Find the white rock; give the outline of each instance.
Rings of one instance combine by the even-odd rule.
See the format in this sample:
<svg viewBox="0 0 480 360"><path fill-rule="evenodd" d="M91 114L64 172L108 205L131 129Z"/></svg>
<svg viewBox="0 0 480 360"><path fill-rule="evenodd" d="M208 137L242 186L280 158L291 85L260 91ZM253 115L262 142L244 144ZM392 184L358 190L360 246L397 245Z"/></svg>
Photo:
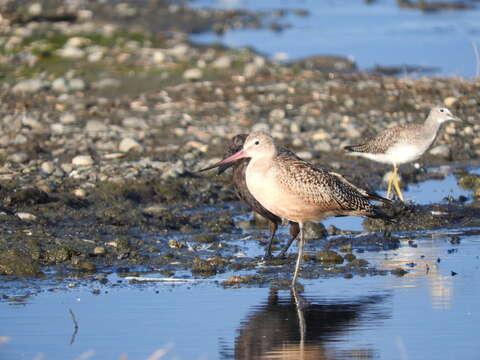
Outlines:
<svg viewBox="0 0 480 360"><path fill-rule="evenodd" d="M33 16L37 16L40 15L43 9L41 4L39 3L32 3L28 8L28 13Z"/></svg>
<svg viewBox="0 0 480 360"><path fill-rule="evenodd" d="M48 161L41 163L41 171L47 174L51 174L55 171L55 167L53 163L54 162Z"/></svg>
<svg viewBox="0 0 480 360"><path fill-rule="evenodd" d="M179 44L173 47L174 48L169 49L169 53L173 55L173 56L180 57L186 55L189 49L188 45L184 44Z"/></svg>
<svg viewBox="0 0 480 360"><path fill-rule="evenodd" d="M212 64L213 67L216 68L221 69L225 69L231 67L232 61L231 57L224 55L226 56L221 56L216 59Z"/></svg>
<svg viewBox="0 0 480 360"><path fill-rule="evenodd" d="M77 47L69 46L68 46L61 49L57 50L57 54L62 57L66 58L75 59L79 59L84 57L86 53L85 52L85 51Z"/></svg>
<svg viewBox="0 0 480 360"><path fill-rule="evenodd" d="M157 64L160 64L164 62L166 58L166 56L164 52L160 50L157 50L153 53L152 58L153 62Z"/></svg>
<svg viewBox="0 0 480 360"><path fill-rule="evenodd" d="M52 124L51 124L50 128L53 134L61 135L65 133L65 128L64 124L60 123L54 123Z"/></svg>
<svg viewBox="0 0 480 360"><path fill-rule="evenodd" d="M261 122L260 123L256 123L256 124L252 126L252 132L254 131L258 131L269 132L270 128L269 124Z"/></svg>
<svg viewBox="0 0 480 360"><path fill-rule="evenodd" d="M65 113L60 116L60 121L62 124L66 124L66 125L75 123L76 122L76 118L75 114L71 113Z"/></svg>
<svg viewBox="0 0 480 360"><path fill-rule="evenodd" d="M429 152L430 154L435 156L439 156L444 158L448 158L450 155L450 150L448 146L444 144L443 144L433 147Z"/></svg>
<svg viewBox="0 0 480 360"><path fill-rule="evenodd" d="M29 159L28 155L26 153L22 152L18 152L18 153L11 154L8 158L9 161L17 163L24 163L28 161Z"/></svg>
<svg viewBox="0 0 480 360"><path fill-rule="evenodd" d="M297 154L301 159L306 160L311 160L313 158L313 154L311 152L307 151L301 151L303 152L298 152Z"/></svg>
<svg viewBox="0 0 480 360"><path fill-rule="evenodd" d="M57 92L67 92L69 91L69 87L65 78L56 78L52 83L52 89Z"/></svg>
<svg viewBox="0 0 480 360"><path fill-rule="evenodd" d="M458 98L454 97L449 97L445 98L443 102L444 102L445 106L450 107L454 106L458 101Z"/></svg>
<svg viewBox="0 0 480 360"><path fill-rule="evenodd" d="M89 166L93 165L94 162L91 156L87 155L78 155L72 159L72 165L77 166Z"/></svg>
<svg viewBox="0 0 480 360"><path fill-rule="evenodd" d="M87 38L76 36L78 37L75 37L69 38L65 45L65 47L83 47L89 45L91 42L91 40Z"/></svg>
<svg viewBox="0 0 480 360"><path fill-rule="evenodd" d="M105 131L108 129L106 125L102 122L98 120L89 120L86 125L85 130L90 133L93 133Z"/></svg>
<svg viewBox="0 0 480 360"><path fill-rule="evenodd" d="M15 93L34 93L44 89L48 88L48 84L45 82L39 79L32 79L28 80L22 81L16 84L11 90Z"/></svg>
<svg viewBox="0 0 480 360"><path fill-rule="evenodd" d="M200 69L196 68L192 68L185 71L183 74L184 79L193 81L201 79L203 75L203 73Z"/></svg>
<svg viewBox="0 0 480 360"><path fill-rule="evenodd" d="M319 141L321 142L316 143L314 147L315 150L324 152L328 152L332 150L332 146L326 141Z"/></svg>
<svg viewBox="0 0 480 360"><path fill-rule="evenodd" d="M125 118L122 122L122 124L124 127L133 128L140 128L138 129L146 128L147 126L147 124L145 120L141 118L133 117L127 117L129 118Z"/></svg>
<svg viewBox="0 0 480 360"><path fill-rule="evenodd" d="M125 153L131 151L140 151L141 149L141 145L135 140L131 138L126 138L122 140L119 145L119 151Z"/></svg>
<svg viewBox="0 0 480 360"><path fill-rule="evenodd" d="M73 195L80 198L84 198L86 195L86 191L84 189L78 188L76 189L74 189L72 193L73 193Z"/></svg>
<svg viewBox="0 0 480 360"><path fill-rule="evenodd" d="M18 212L17 211L16 216L22 220L29 221L34 221L38 218L36 216L30 213L24 212Z"/></svg>
<svg viewBox="0 0 480 360"><path fill-rule="evenodd" d="M70 79L69 84L70 89L78 91L81 91L85 89L86 85L83 79L77 78L72 78L74 79Z"/></svg>

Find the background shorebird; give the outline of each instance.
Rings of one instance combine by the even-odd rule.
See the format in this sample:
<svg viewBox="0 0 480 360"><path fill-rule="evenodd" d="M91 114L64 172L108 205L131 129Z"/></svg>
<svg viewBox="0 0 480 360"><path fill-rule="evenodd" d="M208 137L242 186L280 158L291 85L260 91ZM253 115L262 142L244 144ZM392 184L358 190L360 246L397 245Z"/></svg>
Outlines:
<svg viewBox="0 0 480 360"><path fill-rule="evenodd" d="M233 167L232 176L232 181L235 187L238 196L243 201L255 212L267 219L271 235L265 253L265 258L268 259L272 257L272 245L278 226L282 223L282 219L266 209L255 199L248 189L246 182L246 178L245 173L250 159L244 158L231 163L225 164L219 166L216 164L198 171L201 172L209 170L218 166L219 167L218 174L222 173L230 167ZM233 137L224 155L225 158L241 150L248 135L246 134L240 134ZM290 233L291 237L285 246L281 250L277 257L283 257L290 246L297 236L300 230L298 223L290 221ZM294 158L298 159L295 154L284 148L280 148L280 151Z"/></svg>
<svg viewBox="0 0 480 360"><path fill-rule="evenodd" d="M278 150L272 138L264 132L252 132L247 138L241 150L217 163L213 166L222 166L236 161L243 158L250 158L246 171L246 180L247 188L256 200L266 209L277 216L299 224L300 232L299 250L294 275L292 281L292 287L296 283L303 255L304 245L304 223L311 221L318 221L329 216L345 215L364 216L389 219L380 209L372 205L369 201L374 200L388 202L388 200L370 193L351 184L340 175L320 168L316 168L304 161L284 154Z"/></svg>
<svg viewBox="0 0 480 360"><path fill-rule="evenodd" d="M388 184L386 197L389 198L392 191L392 184L400 200L404 201L397 178L398 165L414 161L420 158L423 154L434 142L442 123L450 120L457 121L461 120L454 116L447 108L441 107L433 107L423 124L408 124L395 127L385 130L372 139L362 144L347 146L344 149L350 152L350 155L364 157L379 162L393 165L393 172Z"/></svg>

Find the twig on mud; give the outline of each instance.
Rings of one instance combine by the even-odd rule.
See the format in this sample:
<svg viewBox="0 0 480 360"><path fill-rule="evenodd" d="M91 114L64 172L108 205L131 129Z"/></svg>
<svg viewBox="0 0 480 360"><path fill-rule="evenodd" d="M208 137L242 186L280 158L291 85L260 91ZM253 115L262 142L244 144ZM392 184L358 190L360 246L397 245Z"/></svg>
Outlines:
<svg viewBox="0 0 480 360"><path fill-rule="evenodd" d="M71 345L74 343L76 335L78 331L79 326L77 321L75 315L71 309L69 309L69 312L71 317L74 324L74 331L71 337L70 344Z"/></svg>

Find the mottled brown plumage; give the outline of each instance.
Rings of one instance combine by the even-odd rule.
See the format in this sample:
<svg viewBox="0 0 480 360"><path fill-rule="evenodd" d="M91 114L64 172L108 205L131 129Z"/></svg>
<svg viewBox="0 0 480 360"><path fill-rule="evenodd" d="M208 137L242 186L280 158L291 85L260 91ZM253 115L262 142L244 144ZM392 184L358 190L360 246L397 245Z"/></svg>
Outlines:
<svg viewBox="0 0 480 360"><path fill-rule="evenodd" d="M329 216L346 215L354 215L387 218L378 208L370 204L369 200L387 200L369 193L351 184L340 175L323 169L317 168L297 157L293 158L287 154L279 152L272 139L268 134L261 132L253 132L246 139L242 149L236 153L226 158L216 165L221 166L245 158L252 158L247 166L245 174L247 187L253 197L266 209L277 216L299 223L300 231L299 253L292 282L294 287L298 275L304 247L304 224L309 221L317 221Z"/></svg>
<svg viewBox="0 0 480 360"><path fill-rule="evenodd" d="M227 170L228 168L233 167L232 174L232 181L235 187L238 197L248 205L249 205L252 210L265 218L269 222L270 236L269 242L266 248L265 255L267 259L272 257L272 245L278 226L282 223L282 219L264 208L252 195L248 189L246 182L245 173L247 166L251 159L245 158L232 163L219 166L218 174L220 174ZM237 152L242 149L244 142L248 135L246 134L240 134L233 137L224 155L225 158ZM298 235L299 231L299 227L298 223L290 222L290 239L282 249L278 255L278 257L283 257L292 243ZM299 158L287 149L281 148L281 152L293 158ZM209 167L199 171L203 171L213 168Z"/></svg>

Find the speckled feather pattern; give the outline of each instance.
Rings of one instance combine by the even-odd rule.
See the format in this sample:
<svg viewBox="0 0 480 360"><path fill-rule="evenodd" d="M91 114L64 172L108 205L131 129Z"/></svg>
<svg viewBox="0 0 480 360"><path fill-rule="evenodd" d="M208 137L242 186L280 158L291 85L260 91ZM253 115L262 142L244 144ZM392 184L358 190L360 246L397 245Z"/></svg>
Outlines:
<svg viewBox="0 0 480 360"><path fill-rule="evenodd" d="M372 196L366 191L358 188L350 183L338 174L330 172L324 169L314 167L305 161L294 159L287 157L283 154L279 154L275 160L277 174L276 175L278 183L285 187L287 191L294 193L306 203L316 206L323 211L339 215L363 215L372 216L377 215L376 208L368 201L371 199L379 200L379 197Z"/></svg>
<svg viewBox="0 0 480 360"><path fill-rule="evenodd" d="M377 154L381 154L385 153L395 145L400 144L413 144L425 142L425 135L423 132L423 124L406 124L385 130L372 139L362 144L349 146L345 147L346 150L354 152Z"/></svg>

